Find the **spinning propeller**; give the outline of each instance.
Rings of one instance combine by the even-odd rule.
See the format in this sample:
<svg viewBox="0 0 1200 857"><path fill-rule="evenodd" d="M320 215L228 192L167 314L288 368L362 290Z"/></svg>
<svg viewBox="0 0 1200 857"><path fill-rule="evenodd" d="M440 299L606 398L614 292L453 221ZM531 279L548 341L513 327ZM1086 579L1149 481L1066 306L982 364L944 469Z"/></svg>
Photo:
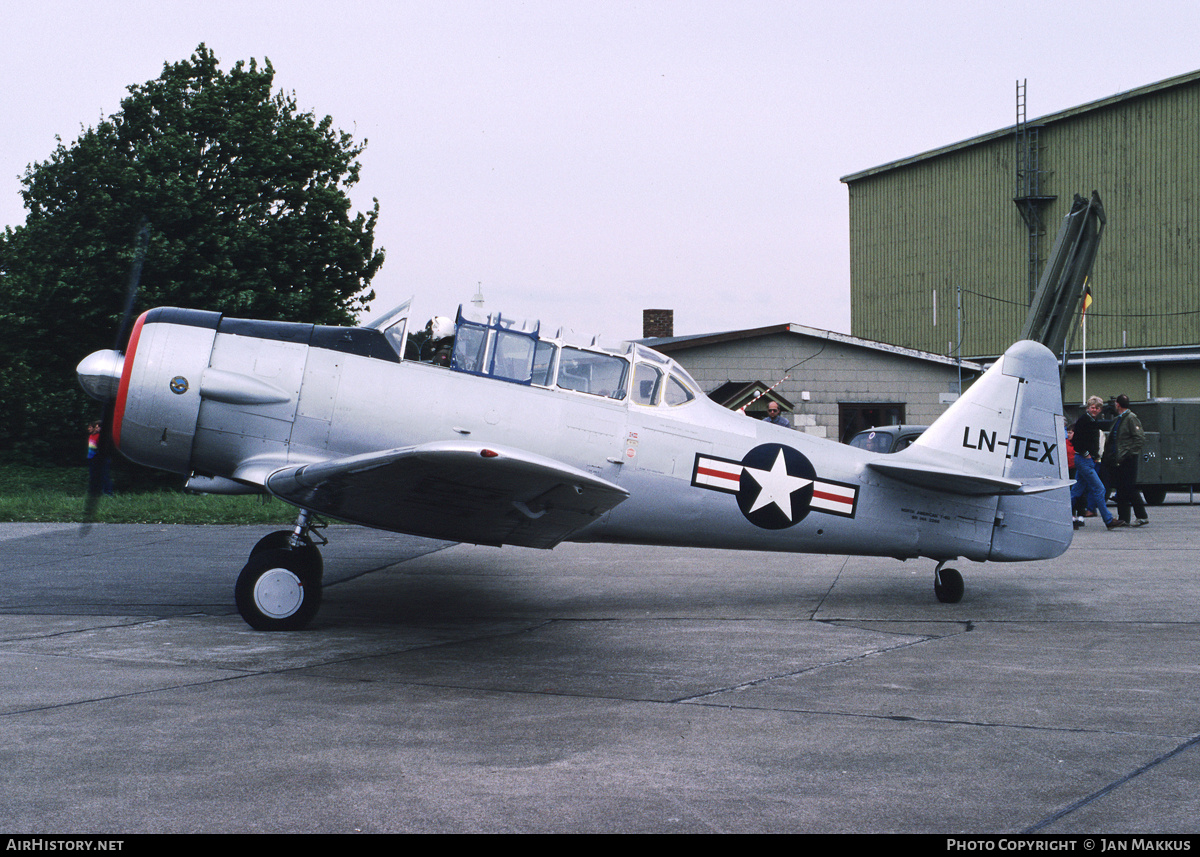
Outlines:
<svg viewBox="0 0 1200 857"><path fill-rule="evenodd" d="M97 455L102 473L106 473L114 446L112 433L116 401L124 363L124 352L134 319L133 311L150 234L150 226L146 218L142 216L136 239L135 252L125 296L125 302L113 349L98 351L85 358L77 367L77 375L81 385L89 395L103 403L103 418ZM102 479L91 477L85 504L83 532L87 532L89 525L94 522L103 486Z"/></svg>

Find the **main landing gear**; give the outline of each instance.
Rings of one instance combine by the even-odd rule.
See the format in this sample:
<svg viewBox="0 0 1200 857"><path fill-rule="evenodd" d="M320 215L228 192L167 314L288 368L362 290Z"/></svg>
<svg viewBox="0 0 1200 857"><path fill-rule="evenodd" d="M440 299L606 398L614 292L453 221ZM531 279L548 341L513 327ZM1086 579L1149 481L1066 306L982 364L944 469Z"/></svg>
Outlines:
<svg viewBox="0 0 1200 857"><path fill-rule="evenodd" d="M321 600L323 562L314 537L322 544L328 543L317 531L325 525L316 521L307 510L302 509L292 530L277 531L266 536L255 545L235 587L235 599L239 613L251 627L261 631L298 630L306 627L316 614Z"/></svg>
<svg viewBox="0 0 1200 857"><path fill-rule="evenodd" d="M962 575L954 568L943 568L949 560L942 560L935 570L934 591L939 602L946 603L957 603L961 601L965 589Z"/></svg>

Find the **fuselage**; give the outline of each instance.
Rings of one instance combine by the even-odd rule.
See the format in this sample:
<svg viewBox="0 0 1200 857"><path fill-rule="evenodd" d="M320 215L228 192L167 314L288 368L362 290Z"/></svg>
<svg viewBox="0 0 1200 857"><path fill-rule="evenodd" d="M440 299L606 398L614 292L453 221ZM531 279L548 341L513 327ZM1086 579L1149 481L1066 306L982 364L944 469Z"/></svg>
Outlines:
<svg viewBox="0 0 1200 857"><path fill-rule="evenodd" d="M120 451L135 461L186 475L206 490L260 490L271 473L285 467L456 439L526 450L594 475L629 491L628 498L570 537L574 540L800 552L967 559L1040 559L1065 550L1034 540L1029 548L993 552L999 497L952 494L905 485L866 467L876 454L749 418L713 403L676 362L641 345L580 342L502 321L459 319L450 366L426 359L403 329L339 328L231 319L193 310L159 309L140 318L125 357L117 395L116 440Z"/></svg>

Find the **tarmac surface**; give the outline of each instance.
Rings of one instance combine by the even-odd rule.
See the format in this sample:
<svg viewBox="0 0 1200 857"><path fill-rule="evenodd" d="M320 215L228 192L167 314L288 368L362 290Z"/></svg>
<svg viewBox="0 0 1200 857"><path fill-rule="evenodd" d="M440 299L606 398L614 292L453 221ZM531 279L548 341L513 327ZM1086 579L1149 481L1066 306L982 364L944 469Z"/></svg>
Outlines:
<svg viewBox="0 0 1200 857"><path fill-rule="evenodd" d="M1108 532L1092 521L1061 559L1039 564L958 564L967 584L961 604L939 604L932 594L933 562L566 544L552 551L448 545L345 526L329 527L324 604L310 629L292 634L249 630L233 608L233 582L263 528L97 525L83 538L74 525L0 524L0 831L7 833L274 832L640 832L1195 833L1200 825L1200 509L1173 495L1144 529Z"/></svg>

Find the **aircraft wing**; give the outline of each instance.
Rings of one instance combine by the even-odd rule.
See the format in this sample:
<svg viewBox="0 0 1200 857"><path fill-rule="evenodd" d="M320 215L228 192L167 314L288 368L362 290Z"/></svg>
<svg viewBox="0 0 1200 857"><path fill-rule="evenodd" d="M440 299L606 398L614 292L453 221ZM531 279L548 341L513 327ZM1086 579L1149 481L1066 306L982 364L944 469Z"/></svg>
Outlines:
<svg viewBox="0 0 1200 857"><path fill-rule="evenodd" d="M267 477L265 485L269 492L292 504L353 523L432 538L480 544L551 548L627 498L629 493L620 486L557 461L517 449L458 442L438 442L283 468Z"/></svg>

